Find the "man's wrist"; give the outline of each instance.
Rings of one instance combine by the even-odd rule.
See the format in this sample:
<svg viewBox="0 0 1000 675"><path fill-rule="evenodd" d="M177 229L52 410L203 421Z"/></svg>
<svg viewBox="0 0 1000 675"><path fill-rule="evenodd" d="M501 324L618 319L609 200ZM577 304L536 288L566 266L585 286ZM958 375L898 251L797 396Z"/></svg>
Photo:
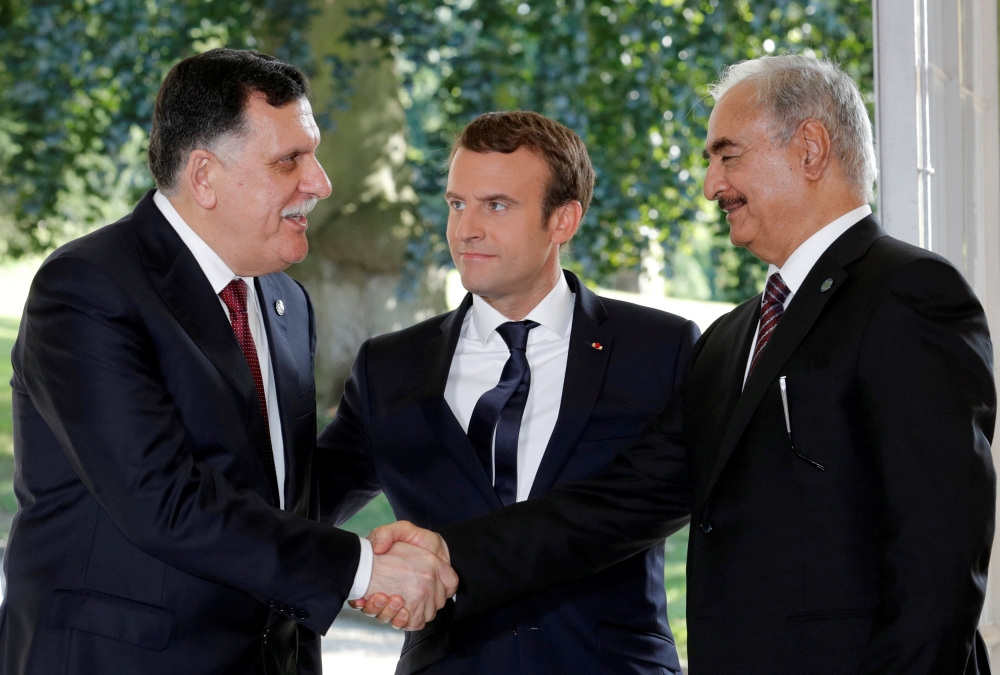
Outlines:
<svg viewBox="0 0 1000 675"><path fill-rule="evenodd" d="M355 600L363 598L367 592L371 579L374 557L371 543L363 537L359 537L361 545L359 563L354 582L347 600Z"/></svg>

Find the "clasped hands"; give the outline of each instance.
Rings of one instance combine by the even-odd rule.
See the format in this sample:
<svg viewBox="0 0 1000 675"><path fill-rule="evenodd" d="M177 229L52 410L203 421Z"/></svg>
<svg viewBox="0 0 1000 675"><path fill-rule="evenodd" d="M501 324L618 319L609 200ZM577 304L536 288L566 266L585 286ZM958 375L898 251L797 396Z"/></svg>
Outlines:
<svg viewBox="0 0 1000 675"><path fill-rule="evenodd" d="M371 580L364 598L348 603L354 608L385 623L391 622L392 627L409 630L421 630L455 593L459 582L457 575L450 565L450 557L446 543L438 534L418 527L407 521L399 521L376 529L368 535L374 554Z"/></svg>

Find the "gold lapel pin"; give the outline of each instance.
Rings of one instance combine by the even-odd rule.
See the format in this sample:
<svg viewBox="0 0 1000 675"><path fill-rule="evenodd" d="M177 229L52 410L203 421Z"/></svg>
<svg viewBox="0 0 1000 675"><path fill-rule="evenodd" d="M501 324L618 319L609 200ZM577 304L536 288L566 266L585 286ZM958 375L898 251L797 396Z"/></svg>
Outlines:
<svg viewBox="0 0 1000 675"><path fill-rule="evenodd" d="M603 349L603 347L600 342L595 342L591 344L592 348L599 351Z"/></svg>

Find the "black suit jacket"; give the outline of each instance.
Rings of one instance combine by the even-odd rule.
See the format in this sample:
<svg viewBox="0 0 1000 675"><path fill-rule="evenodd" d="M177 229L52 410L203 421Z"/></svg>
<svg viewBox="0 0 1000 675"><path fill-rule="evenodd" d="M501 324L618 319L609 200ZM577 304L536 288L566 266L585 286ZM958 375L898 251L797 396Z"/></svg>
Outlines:
<svg viewBox="0 0 1000 675"><path fill-rule="evenodd" d="M996 404L990 340L983 309L957 270L941 257L887 237L871 216L845 232L817 262L789 306L744 388L743 376L760 309L760 295L714 323L697 345L680 404L662 413L642 442L626 451L600 479L553 491L538 503L518 505L492 518L443 529L460 579L458 612L470 614L549 584L598 570L672 531L684 515L683 492L691 486L694 506L688 565L689 656L692 675L731 675L744 673L954 675L990 672L976 627L983 602L994 525L995 477L990 450ZM798 453L826 467L823 472L794 454L786 430L778 377L787 376L792 441ZM498 568L505 570L511 583L501 590L490 583Z"/></svg>
<svg viewBox="0 0 1000 675"><path fill-rule="evenodd" d="M325 483L321 501L324 517L343 522L382 489L398 517L433 529L501 509L489 477L444 397L447 378L471 296L456 310L402 331L374 338L362 346L335 420L320 436L317 460L321 473L335 478ZM655 675L680 670L666 616L662 541L650 541L634 556L589 579L534 596L466 622L451 622L452 603L424 631L408 634L396 673L515 673L593 675L612 673ZM595 475L612 461L616 452L639 438L649 419L671 399L699 332L694 323L656 310L597 297L567 271L566 277L576 296L565 380L558 418L530 493L531 500L556 485ZM488 582L503 588L509 577L501 568Z"/></svg>
<svg viewBox="0 0 1000 675"><path fill-rule="evenodd" d="M266 324L286 452L286 511L278 510L278 485L251 374L224 311L192 254L156 207L149 192L129 217L60 248L44 263L33 282L13 354L15 490L19 503L3 565L8 584L0 618L0 672L10 675L146 673L172 675L265 673L305 673L320 672L318 633L325 632L342 606L354 579L360 547L356 536L317 523L318 497L314 484L315 414L312 310L304 289L282 273L259 278L256 285ZM273 306L279 298L285 303L283 316Z"/></svg>

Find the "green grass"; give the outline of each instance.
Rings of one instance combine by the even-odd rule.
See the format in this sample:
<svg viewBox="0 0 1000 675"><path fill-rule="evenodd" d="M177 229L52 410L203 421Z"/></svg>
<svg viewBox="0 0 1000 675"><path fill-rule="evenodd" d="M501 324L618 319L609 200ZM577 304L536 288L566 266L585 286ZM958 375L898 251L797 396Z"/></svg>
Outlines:
<svg viewBox="0 0 1000 675"><path fill-rule="evenodd" d="M11 391L9 383L12 375L12 367L10 361L10 353L16 338L19 323L17 319L7 318L0 318L0 538L5 540L9 531L10 521L17 507L12 484L14 465L12 435Z"/></svg>
<svg viewBox="0 0 1000 675"><path fill-rule="evenodd" d="M678 651L681 659L687 659L686 586L686 560L689 532L686 526L667 540L665 546L665 567L664 574L670 626L674 634ZM372 529L395 520L392 510L383 494L375 499L342 527L361 536L366 536Z"/></svg>
<svg viewBox="0 0 1000 675"><path fill-rule="evenodd" d="M668 604L668 617L671 628L674 635L679 656L683 661L687 659L686 585L686 561L689 533L689 528L685 527L666 540L665 549L665 585Z"/></svg>

